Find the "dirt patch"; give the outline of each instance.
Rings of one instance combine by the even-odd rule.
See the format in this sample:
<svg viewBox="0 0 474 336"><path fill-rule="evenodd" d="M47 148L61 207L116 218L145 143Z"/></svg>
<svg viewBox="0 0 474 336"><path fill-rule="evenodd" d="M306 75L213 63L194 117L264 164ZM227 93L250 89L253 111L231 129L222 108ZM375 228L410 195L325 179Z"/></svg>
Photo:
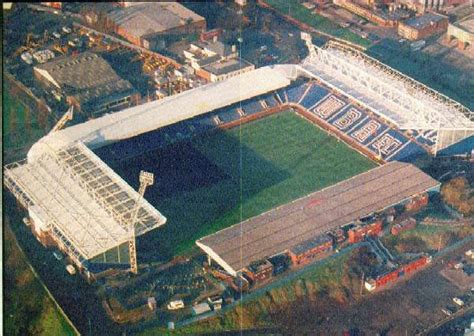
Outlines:
<svg viewBox="0 0 474 336"><path fill-rule="evenodd" d="M440 271L440 274L460 289L462 290L466 290L470 288L474 287L474 277L473 275L469 276L464 272L460 269L452 269L444 268L444 269Z"/></svg>

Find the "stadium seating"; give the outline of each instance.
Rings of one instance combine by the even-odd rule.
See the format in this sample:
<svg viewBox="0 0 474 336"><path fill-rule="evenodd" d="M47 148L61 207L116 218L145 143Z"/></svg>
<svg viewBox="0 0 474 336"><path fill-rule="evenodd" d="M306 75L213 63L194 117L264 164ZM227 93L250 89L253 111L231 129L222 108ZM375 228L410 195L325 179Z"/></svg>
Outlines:
<svg viewBox="0 0 474 336"><path fill-rule="evenodd" d="M350 136L361 144L365 145L369 144L382 134L388 129L388 126L382 123L382 122L369 117L361 122L355 127L350 131Z"/></svg>
<svg viewBox="0 0 474 336"><path fill-rule="evenodd" d="M346 104L344 101L339 98L338 98L333 95L331 95L325 99L320 102L317 106L312 109L311 112L315 114L321 118L325 120L329 119L332 116L337 112L341 110Z"/></svg>
<svg viewBox="0 0 474 336"><path fill-rule="evenodd" d="M307 83L303 83L298 85L297 85L287 89L287 93L288 101L293 103L297 103L301 99L303 95L306 91L308 87L307 88Z"/></svg>
<svg viewBox="0 0 474 336"><path fill-rule="evenodd" d="M409 140L400 133L399 133L391 129L389 131L379 137L368 146L369 149L376 154L380 154L384 160L386 159L402 148L402 146L408 142Z"/></svg>
<svg viewBox="0 0 474 336"><path fill-rule="evenodd" d="M262 97L262 98L266 103L269 108L277 106L279 104L277 100L276 99L273 94L268 95Z"/></svg>
<svg viewBox="0 0 474 336"><path fill-rule="evenodd" d="M249 115L257 113L262 111L263 109L262 105L260 104L259 99L252 99L250 100L246 100L248 101L242 103L241 107L244 111L245 113Z"/></svg>
<svg viewBox="0 0 474 336"><path fill-rule="evenodd" d="M430 131L421 131L416 138L416 140L422 144L430 147L435 145L437 136L437 132L432 130L428 130Z"/></svg>
<svg viewBox="0 0 474 336"><path fill-rule="evenodd" d="M427 153L423 148L412 141L411 141L400 150L387 159L390 161L397 161L412 162L418 157L423 155L427 155Z"/></svg>
<svg viewBox="0 0 474 336"><path fill-rule="evenodd" d="M350 107L337 114L329 120L329 123L338 129L344 132L348 132L353 128L365 118L367 117L365 113L352 107Z"/></svg>
<svg viewBox="0 0 474 336"><path fill-rule="evenodd" d="M280 89L276 91L276 95L278 98L283 104L288 102L287 94L286 93L285 89Z"/></svg>
<svg viewBox="0 0 474 336"><path fill-rule="evenodd" d="M304 107L304 108L309 109L312 107L318 102L325 96L328 94L328 91L320 86L314 83L313 83L310 88L309 90L299 104Z"/></svg>
<svg viewBox="0 0 474 336"><path fill-rule="evenodd" d="M220 120L224 123L226 123L238 120L239 118L239 114L237 113L235 105L228 108L223 109L218 111L217 113L219 116Z"/></svg>
<svg viewBox="0 0 474 336"><path fill-rule="evenodd" d="M403 134L391 128L381 120L374 117L363 110L350 104L342 98L332 94L328 96L329 90L314 83L305 82L289 88L283 89L228 106L182 122L147 133L135 138L116 143L105 153L99 154L113 160L120 160L125 157L134 156L139 152L150 151L186 139L213 129L223 124L235 121L244 116L261 112L266 108L278 106L280 101L296 103L316 116L323 122L331 126L355 140L376 156L381 155L382 159L389 161L394 160L410 162L418 156L428 154L423 146L434 146L437 135L436 131L430 131L408 130Z"/></svg>

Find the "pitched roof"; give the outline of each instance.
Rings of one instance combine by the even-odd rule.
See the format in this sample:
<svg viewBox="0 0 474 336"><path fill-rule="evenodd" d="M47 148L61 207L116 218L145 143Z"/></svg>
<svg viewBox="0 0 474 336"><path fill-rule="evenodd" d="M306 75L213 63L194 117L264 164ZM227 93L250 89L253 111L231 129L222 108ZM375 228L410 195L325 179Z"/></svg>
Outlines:
<svg viewBox="0 0 474 336"><path fill-rule="evenodd" d="M168 30L184 25L189 21L194 22L204 21L204 18L176 2L147 2L125 8L119 8L108 13L109 18L117 25L126 30L131 34L137 37L142 37L148 35L165 32Z"/></svg>
<svg viewBox="0 0 474 336"><path fill-rule="evenodd" d="M128 81L121 78L104 59L96 54L89 52L85 52L75 56L69 56L59 57L49 62L36 66L35 69L41 73L46 74L62 89L69 95L74 96L81 104L90 102L103 97L110 97L123 92L129 92L134 90L132 86Z"/></svg>
<svg viewBox="0 0 474 336"><path fill-rule="evenodd" d="M396 162L391 162L322 190L309 195L265 213L198 240L197 245L217 259L228 272L234 273L252 262L290 249L328 231L335 229L380 210L393 205L413 195L423 192L439 185L440 183L411 164Z"/></svg>

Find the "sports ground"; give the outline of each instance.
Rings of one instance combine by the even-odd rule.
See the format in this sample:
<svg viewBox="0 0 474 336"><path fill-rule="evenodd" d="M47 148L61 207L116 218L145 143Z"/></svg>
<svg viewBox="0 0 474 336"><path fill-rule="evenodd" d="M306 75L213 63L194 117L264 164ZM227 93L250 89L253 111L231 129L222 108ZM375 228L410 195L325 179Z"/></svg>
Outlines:
<svg viewBox="0 0 474 336"><path fill-rule="evenodd" d="M286 111L227 130L221 130L196 136L192 139L173 144L125 161L106 162L133 187L138 188L138 172L143 169L155 173L155 184L146 190L146 199L168 218L167 225L146 235L137 242L141 261L154 260L158 257L166 258L189 251L194 245L195 240L266 211L375 167L375 163L301 117L292 111Z"/></svg>

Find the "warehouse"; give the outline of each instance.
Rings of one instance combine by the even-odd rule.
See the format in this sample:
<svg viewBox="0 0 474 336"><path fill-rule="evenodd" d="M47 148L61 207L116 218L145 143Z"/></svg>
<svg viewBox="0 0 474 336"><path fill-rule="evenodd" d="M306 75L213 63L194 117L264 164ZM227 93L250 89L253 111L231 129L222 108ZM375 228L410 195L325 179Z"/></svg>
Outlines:
<svg viewBox="0 0 474 336"><path fill-rule="evenodd" d="M430 191L438 191L440 183L421 171L413 165L399 162L391 162L384 165L297 200L213 234L200 239L195 243L226 271L235 276L241 270L253 262L289 250L302 243L325 233L402 202L416 195Z"/></svg>
<svg viewBox="0 0 474 336"><path fill-rule="evenodd" d="M204 18L176 2L143 2L122 8L118 8L113 10L107 14L107 25L111 27L115 32L136 45L152 50L156 50L165 47L168 41L175 39L178 40L181 35L199 33L205 31L206 27L206 22Z"/></svg>
<svg viewBox="0 0 474 336"><path fill-rule="evenodd" d="M119 77L109 64L102 58L96 54L85 52L76 56L66 57L60 57L54 60L44 64L38 65L34 68L34 73L37 79L45 86L60 90L62 94L66 97L68 104L73 105L76 109L87 117L98 117L106 112L118 110L135 105L139 102L140 96L129 82Z"/></svg>

